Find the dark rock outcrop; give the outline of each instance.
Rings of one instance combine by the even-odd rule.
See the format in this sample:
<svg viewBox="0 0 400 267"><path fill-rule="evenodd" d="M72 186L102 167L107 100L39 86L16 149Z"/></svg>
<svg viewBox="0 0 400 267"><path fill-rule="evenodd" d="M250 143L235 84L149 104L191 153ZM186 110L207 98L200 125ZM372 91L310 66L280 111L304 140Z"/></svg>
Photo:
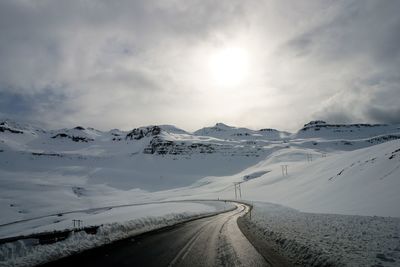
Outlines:
<svg viewBox="0 0 400 267"><path fill-rule="evenodd" d="M60 133L50 137L54 139L61 138L65 138L70 139L75 142L86 142L93 141L95 140L87 137L79 136L77 136L69 135L65 133Z"/></svg>
<svg viewBox="0 0 400 267"><path fill-rule="evenodd" d="M161 129L159 126L149 126L147 127L136 128L132 130L132 131L127 134L125 139L134 140L139 140L145 137L147 137L156 136L160 134L162 130Z"/></svg>
<svg viewBox="0 0 400 267"><path fill-rule="evenodd" d="M309 123L305 124L303 128L299 131L304 131L311 130L318 131L324 128L327 129L331 129L337 132L341 132L342 129L348 131L352 131L352 129L370 128L386 126L388 125L384 124L327 124L326 122L322 121L312 121Z"/></svg>
<svg viewBox="0 0 400 267"><path fill-rule="evenodd" d="M7 122L4 122L4 121L0 123L0 132L5 132L7 131L11 133L19 134L23 134L23 131L22 131L15 129L12 128L8 126Z"/></svg>
<svg viewBox="0 0 400 267"><path fill-rule="evenodd" d="M211 144L193 143L189 144L184 142L177 142L165 140L157 136L150 141L148 146L144 149L143 153L148 154L156 154L163 155L167 154L174 155L189 155L195 153L215 153L215 148Z"/></svg>

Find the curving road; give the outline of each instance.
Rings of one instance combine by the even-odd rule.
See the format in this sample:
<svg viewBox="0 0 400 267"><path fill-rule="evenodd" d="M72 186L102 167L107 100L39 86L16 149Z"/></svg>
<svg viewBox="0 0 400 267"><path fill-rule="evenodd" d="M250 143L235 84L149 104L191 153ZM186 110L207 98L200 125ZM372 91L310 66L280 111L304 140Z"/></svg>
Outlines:
<svg viewBox="0 0 400 267"><path fill-rule="evenodd" d="M248 206L241 204L236 204L238 209L210 217L196 220L185 223L166 229L151 232L137 237L116 242L112 244L97 248L44 265L48 267L51 266L270 266L266 261L249 242L239 229L237 223L237 219L248 211Z"/></svg>

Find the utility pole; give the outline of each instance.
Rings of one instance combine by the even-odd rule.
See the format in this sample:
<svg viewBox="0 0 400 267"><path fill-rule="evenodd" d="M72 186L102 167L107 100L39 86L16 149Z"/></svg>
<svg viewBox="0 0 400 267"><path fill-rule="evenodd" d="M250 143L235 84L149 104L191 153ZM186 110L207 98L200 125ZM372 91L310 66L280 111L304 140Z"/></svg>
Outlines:
<svg viewBox="0 0 400 267"><path fill-rule="evenodd" d="M237 201L239 195L239 199L242 199L241 187L241 183L245 182L243 181L241 182L234 182L233 185L234 183L235 194L235 198Z"/></svg>
<svg viewBox="0 0 400 267"><path fill-rule="evenodd" d="M237 192L236 183L234 183L235 196L235 200L237 200Z"/></svg>
<svg viewBox="0 0 400 267"><path fill-rule="evenodd" d="M287 169L288 165L281 165L282 175L284 177L288 175L288 167Z"/></svg>

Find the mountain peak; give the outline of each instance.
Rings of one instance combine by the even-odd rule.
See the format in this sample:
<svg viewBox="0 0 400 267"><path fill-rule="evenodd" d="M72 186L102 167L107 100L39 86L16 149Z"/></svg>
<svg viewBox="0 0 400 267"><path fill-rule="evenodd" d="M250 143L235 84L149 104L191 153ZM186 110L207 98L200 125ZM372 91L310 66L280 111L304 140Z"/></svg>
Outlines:
<svg viewBox="0 0 400 267"><path fill-rule="evenodd" d="M214 127L216 128L225 129L231 129L236 127L230 126L229 125L219 122L217 123L216 123Z"/></svg>
<svg viewBox="0 0 400 267"><path fill-rule="evenodd" d="M325 125L328 123L322 120L315 120L313 121L308 122L310 123L304 124L304 128L307 127L318 125Z"/></svg>
<svg viewBox="0 0 400 267"><path fill-rule="evenodd" d="M215 126L222 127L230 127L228 125L221 122L217 122L215 125Z"/></svg>

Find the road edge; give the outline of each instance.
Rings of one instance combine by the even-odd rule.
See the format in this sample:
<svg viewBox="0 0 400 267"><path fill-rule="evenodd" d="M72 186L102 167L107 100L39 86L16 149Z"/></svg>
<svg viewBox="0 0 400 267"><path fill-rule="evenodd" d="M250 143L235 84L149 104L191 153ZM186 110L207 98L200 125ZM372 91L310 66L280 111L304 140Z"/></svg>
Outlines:
<svg viewBox="0 0 400 267"><path fill-rule="evenodd" d="M236 210L238 208L235 204L234 207L219 211L206 213L205 214L197 215L191 217L183 220L179 222L153 229L146 231L136 233L124 238L115 240L109 243L101 244L103 245L93 247L86 249L81 250L71 254L60 257L54 258L45 262L40 263L34 266L45 266L50 263L58 261L71 256L86 252L90 250L108 246L118 242L124 242L124 240L128 240L136 238L140 238L160 232L175 228L186 223L197 220L214 216ZM223 200L196 200L192 202L211 201L225 201ZM237 203L234 201L226 200L226 202Z"/></svg>
<svg viewBox="0 0 400 267"><path fill-rule="evenodd" d="M260 238L260 234L251 227L250 228L251 222L251 212L253 208L251 204L243 202L237 201L237 203L243 204L249 207L249 211L244 215L237 219L237 223L240 230L247 239L251 244L264 259L272 266L287 267L296 266L275 250L274 250L272 245L268 243L268 241L261 237Z"/></svg>

